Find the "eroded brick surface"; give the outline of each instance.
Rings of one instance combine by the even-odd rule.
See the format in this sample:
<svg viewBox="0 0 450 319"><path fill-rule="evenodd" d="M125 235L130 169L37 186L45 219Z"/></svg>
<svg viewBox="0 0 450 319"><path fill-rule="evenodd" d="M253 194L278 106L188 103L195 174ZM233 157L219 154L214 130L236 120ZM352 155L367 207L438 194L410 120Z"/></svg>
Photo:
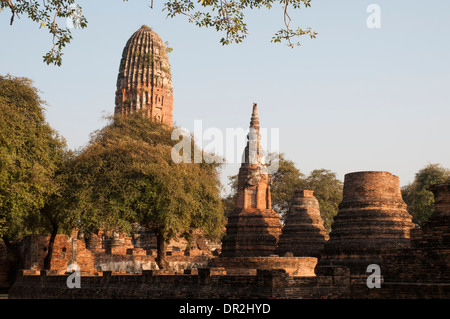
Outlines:
<svg viewBox="0 0 450 319"><path fill-rule="evenodd" d="M250 127L249 139L244 154L245 159L240 168L238 177L237 198L234 211L227 218L226 233L222 241L222 251L221 256L227 257L234 256L268 256L275 253L276 244L281 233L281 224L279 215L272 209L270 187L272 183L272 176L266 171L262 161L263 151L260 144L260 126L257 110L257 105L254 103Z"/></svg>
<svg viewBox="0 0 450 319"><path fill-rule="evenodd" d="M282 233L278 242L276 252L280 257L287 253L291 253L295 256L304 256L319 257L325 243L328 239L328 235L323 225L323 221L320 215L320 209L318 200L314 196L312 190L302 190L296 192L291 204Z"/></svg>
<svg viewBox="0 0 450 319"><path fill-rule="evenodd" d="M126 115L136 110L145 110L147 116L156 121L164 123L170 126L173 126L173 95L172 80L169 61L166 46L158 34L153 31L147 26L142 26L139 30L134 33L128 41L124 49L120 64L117 85L115 104L115 114Z"/></svg>
<svg viewBox="0 0 450 319"><path fill-rule="evenodd" d="M316 273L325 274L329 266L348 266L353 274L362 274L366 273L367 266L371 264L381 264L381 257L390 250L409 247L410 241L410 231L414 226L411 215L407 212L405 204L401 196L399 177L386 172L369 171L352 173L345 175L343 199L339 206L339 211L331 227L330 238L325 245L321 258L316 269Z"/></svg>

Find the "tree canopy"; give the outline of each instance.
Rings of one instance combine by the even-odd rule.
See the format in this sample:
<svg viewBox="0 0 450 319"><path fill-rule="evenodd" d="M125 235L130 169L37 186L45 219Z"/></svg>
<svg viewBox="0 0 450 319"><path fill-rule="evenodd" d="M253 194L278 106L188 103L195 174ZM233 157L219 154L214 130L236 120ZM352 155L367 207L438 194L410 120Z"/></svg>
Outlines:
<svg viewBox="0 0 450 319"><path fill-rule="evenodd" d="M62 26L66 23L67 18L72 18L75 25L79 28L83 28L87 27L87 21L83 14L80 6L75 4L75 0L0 0L0 12L6 8L9 9L11 15L10 24L12 25L17 17L25 16L36 23L39 27L48 30L52 38L52 44L51 48L43 57L44 63L60 66L62 63L63 50L66 45L69 44L73 37L70 28ZM60 19L64 19L62 24Z"/></svg>
<svg viewBox="0 0 450 319"><path fill-rule="evenodd" d="M104 230L117 230L130 233L135 222L154 231L158 239L158 259L161 267L165 254L164 243L175 236L189 236L194 229L200 229L211 238L220 237L225 222L220 194L220 183L217 164L199 163L173 163L171 156L172 149L176 142L171 139L171 129L136 112L128 117L113 117L108 125L93 134L90 142L77 157L74 168L78 180L79 208L83 210L80 227L85 229L88 233L100 228Z"/></svg>
<svg viewBox="0 0 450 319"><path fill-rule="evenodd" d="M404 200L407 205L408 212L413 216L413 221L419 225L428 219L434 211L434 194L428 189L431 185L450 181L450 169L444 167L440 164L429 164L416 173L414 181L411 183L402 187L402 195Z"/></svg>
<svg viewBox="0 0 450 319"><path fill-rule="evenodd" d="M275 43L285 41L288 46L293 47L301 43L295 40L305 35L315 39L317 33L308 28L292 27L291 10L299 11L302 7L307 8L311 6L311 0L178 0L164 0L162 12L167 13L167 17L186 16L189 22L203 28L212 28L223 35L219 42L224 45L242 42L248 34L247 22L245 15L248 10L265 9L270 10L276 5L280 5L283 13L283 25L273 36L271 41ZM52 47L43 57L46 64L62 65L63 48L72 40L71 28L63 26L69 17L77 28L86 28L88 23L81 7L72 0L0 0L0 12L8 8L11 15L10 24L14 23L16 17L25 16L36 23L41 28L47 29L52 37ZM149 0L150 8L153 9L153 0Z"/></svg>
<svg viewBox="0 0 450 319"><path fill-rule="evenodd" d="M279 154L278 159L278 170L273 175L273 184L271 188L273 209L280 214L282 220L284 220L289 209L291 201L297 189L304 189L305 184L304 181L304 174L296 167L294 162L286 158L285 154ZM276 158L275 154L271 154L272 157Z"/></svg>
<svg viewBox="0 0 450 319"><path fill-rule="evenodd" d="M12 239L19 238L32 231L34 227L43 226L34 222L50 197L58 191L58 184L54 181L55 174L63 160L66 152L65 141L49 125L45 120L43 102L40 98L37 90L29 79L9 76L0 76L0 219L2 223L0 227L0 237Z"/></svg>
<svg viewBox="0 0 450 319"><path fill-rule="evenodd" d="M16 256L19 267L24 263L17 245L17 240L30 233L53 233L49 242L49 248L45 263L47 269L50 265L53 242L57 232L67 226L66 230L72 227L71 220L61 200L63 191L67 185L63 176L64 166L70 154L66 147L65 141L46 122L44 114L44 103L39 96L39 92L32 86L32 81L26 78L7 76L0 76L0 236L8 247Z"/></svg>
<svg viewBox="0 0 450 319"><path fill-rule="evenodd" d="M336 173L326 169L315 169L305 178L305 189L314 190L314 195L319 202L321 216L323 220L325 229L330 232L334 217L337 215L339 208L339 204L342 200L343 196L343 183L337 178Z"/></svg>

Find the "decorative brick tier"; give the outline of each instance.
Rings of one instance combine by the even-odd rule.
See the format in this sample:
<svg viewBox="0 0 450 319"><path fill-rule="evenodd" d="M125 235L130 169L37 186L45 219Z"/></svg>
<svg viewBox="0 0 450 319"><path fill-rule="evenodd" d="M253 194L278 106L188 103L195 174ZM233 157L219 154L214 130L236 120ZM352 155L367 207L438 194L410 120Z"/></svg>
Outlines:
<svg viewBox="0 0 450 319"><path fill-rule="evenodd" d="M316 269L317 274L327 274L327 267L334 266L349 266L352 274L365 274L368 264L380 264L382 255L390 250L409 247L410 241L410 231L414 226L411 215L407 212L405 204L401 196L399 177L386 172L369 171L346 174L344 183L343 199L339 206L339 212L335 218L328 242L326 243L320 260Z"/></svg>
<svg viewBox="0 0 450 319"><path fill-rule="evenodd" d="M209 267L217 267L224 268L227 273L231 273L235 274L240 272L235 270L241 270L245 275L249 269L258 270L256 269L265 270L283 269L288 274L292 276L315 276L314 269L317 263L317 258L311 257L218 257L216 258L212 258L209 262Z"/></svg>
<svg viewBox="0 0 450 319"><path fill-rule="evenodd" d="M323 221L320 215L320 209L318 200L313 195L314 191L310 190L302 190L296 192L291 204L289 212L279 240L277 246L276 252L280 257L289 252L296 256L305 256L320 257L320 253L323 248L325 243L328 239L328 236L323 225Z"/></svg>
<svg viewBox="0 0 450 319"><path fill-rule="evenodd" d="M268 256L275 253L277 240L281 232L281 227L279 215L274 211L270 209L263 210L257 209L247 209L243 210L236 210L228 216L227 231L225 236L222 241L222 251L221 256L227 257L234 256Z"/></svg>

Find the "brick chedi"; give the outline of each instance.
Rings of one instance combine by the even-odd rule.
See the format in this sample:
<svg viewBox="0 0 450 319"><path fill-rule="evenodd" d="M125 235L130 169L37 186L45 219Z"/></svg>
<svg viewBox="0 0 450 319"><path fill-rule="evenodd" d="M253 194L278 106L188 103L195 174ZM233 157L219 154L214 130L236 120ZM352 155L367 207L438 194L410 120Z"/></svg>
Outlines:
<svg viewBox="0 0 450 319"><path fill-rule="evenodd" d="M332 226L329 239L325 245L321 258L316 268L316 275L326 275L332 267L341 266L348 267L352 274L366 274L367 266L371 264L376 264L380 265L382 256L389 250L408 247L410 243L410 231L414 226L411 215L407 212L406 207L401 195L399 178L387 172L368 171L346 174L344 183L343 199L339 206L339 211Z"/></svg>
<svg viewBox="0 0 450 319"><path fill-rule="evenodd" d="M228 216L228 220L226 228L226 233L222 241L222 256L226 257L249 256L268 256L274 253L279 235L281 234L281 224L279 215L271 208L271 199L270 188L272 181L272 176L268 174L267 169L263 162L263 152L260 145L260 134L259 119L257 111L257 105L254 103L247 146L244 153L244 160L240 168L238 178L237 198L234 211Z"/></svg>
<svg viewBox="0 0 450 319"><path fill-rule="evenodd" d="M291 204L277 247L276 253L281 256L287 253L291 253L295 256L305 256L319 257L325 243L328 239L328 235L323 225L323 221L320 215L320 209L318 200L313 195L314 191L310 190L302 190L296 192Z"/></svg>
<svg viewBox="0 0 450 319"><path fill-rule="evenodd" d="M169 60L165 45L160 37L147 26L142 26L139 30L134 33L128 41L123 51L119 69L115 102L115 115L126 115L134 111L143 110L148 117L171 126L173 125L173 91Z"/></svg>
<svg viewBox="0 0 450 319"><path fill-rule="evenodd" d="M386 267L381 270L386 282L406 282L424 286L421 290L423 295L420 297L428 296L433 299L433 295L426 290L430 283L450 284L450 183L442 183L444 184L431 185L430 190L434 193L435 207L434 212L427 221L422 224L421 227L411 230L411 248L394 252L382 260ZM399 291L399 297L404 297L402 296Z"/></svg>

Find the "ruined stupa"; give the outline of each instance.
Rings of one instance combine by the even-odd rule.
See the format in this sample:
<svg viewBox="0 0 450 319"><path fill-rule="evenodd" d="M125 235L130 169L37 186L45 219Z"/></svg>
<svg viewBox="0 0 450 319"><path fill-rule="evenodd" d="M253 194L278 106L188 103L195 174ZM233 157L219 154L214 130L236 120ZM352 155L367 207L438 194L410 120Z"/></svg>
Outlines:
<svg viewBox="0 0 450 319"><path fill-rule="evenodd" d="M118 74L115 104L115 114L126 115L134 111L143 110L147 116L156 121L164 123L170 126L173 126L173 93L171 73L166 46L158 34L153 31L148 26L144 25L131 36L124 48Z"/></svg>
<svg viewBox="0 0 450 319"><path fill-rule="evenodd" d="M410 231L414 226L411 215L407 212L405 203L402 198L399 178L389 172L377 171L367 171L347 174L344 181L343 199L339 206L339 211L331 227L330 238L326 243L320 259L316 268L316 275L328 275L332 267L347 267L352 274L366 274L367 268L371 263L381 265L382 256L389 250L410 247Z"/></svg>
<svg viewBox="0 0 450 319"><path fill-rule="evenodd" d="M276 253L280 256L290 253L294 256L303 256L320 257L320 253L323 248L325 243L328 239L328 235L323 225L323 221L320 215L320 209L318 200L313 195L314 191L310 190L298 190L293 197L282 232L277 245Z"/></svg>
<svg viewBox="0 0 450 319"><path fill-rule="evenodd" d="M226 233L222 241L222 256L226 257L245 256L268 256L274 253L279 235L281 234L281 224L279 215L271 208L271 196L270 189L272 181L272 177L268 172L264 162L264 158L263 151L260 144L260 133L259 118L256 104L254 104L250 125L250 131L247 146L244 152L244 159L239 171L238 179L237 198L234 211L228 217L228 222L226 228Z"/></svg>
<svg viewBox="0 0 450 319"><path fill-rule="evenodd" d="M411 229L411 249L405 249L393 252L390 256L383 258L383 266L382 273L387 281L393 281L412 282L416 284L421 284L428 288L431 283L446 284L450 284L450 183L443 183L430 186L430 191L433 191L435 206L434 211L427 221L423 222L420 228ZM424 295L434 296L429 291L422 289L421 293Z"/></svg>

